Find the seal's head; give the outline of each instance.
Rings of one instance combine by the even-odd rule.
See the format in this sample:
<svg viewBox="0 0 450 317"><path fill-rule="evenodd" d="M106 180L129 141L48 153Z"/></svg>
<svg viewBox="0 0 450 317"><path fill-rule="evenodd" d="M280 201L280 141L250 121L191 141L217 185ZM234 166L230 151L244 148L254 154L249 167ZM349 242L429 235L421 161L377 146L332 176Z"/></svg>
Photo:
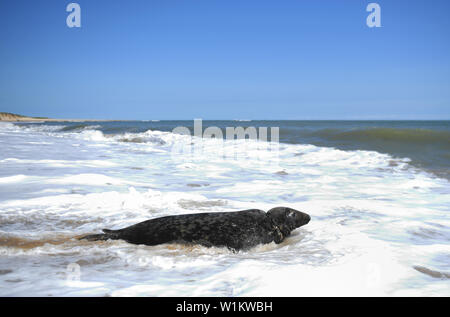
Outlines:
<svg viewBox="0 0 450 317"><path fill-rule="evenodd" d="M289 232L295 229L304 225L308 224L311 218L308 214L301 212L291 208L285 207L278 207L268 210L267 214L272 220L274 224L280 228L285 229L281 231L287 231Z"/></svg>

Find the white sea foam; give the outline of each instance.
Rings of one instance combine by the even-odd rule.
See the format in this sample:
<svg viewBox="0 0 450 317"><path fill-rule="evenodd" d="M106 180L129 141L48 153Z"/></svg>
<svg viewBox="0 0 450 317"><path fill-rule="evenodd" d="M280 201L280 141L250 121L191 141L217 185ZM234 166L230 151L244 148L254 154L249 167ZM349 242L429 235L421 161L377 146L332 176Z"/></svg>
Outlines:
<svg viewBox="0 0 450 317"><path fill-rule="evenodd" d="M2 147L0 158L0 269L7 273L0 275L0 295L124 296L145 295L201 296L346 295L449 295L448 280L435 278L413 268L419 266L438 272L449 272L450 237L448 209L450 205L450 186L447 180L437 178L409 165L409 160L371 151L346 151L309 145L280 145L278 151L270 151L263 142L239 140L205 140L159 131L105 135L100 130L84 129L77 131L57 132L61 127L21 127L11 124L0 124ZM72 237L106 228L116 229L155 217L196 212L214 212L256 208L267 210L280 204L310 213L312 219L308 225L297 230L283 243L260 246L245 252L234 253L222 248L189 247L180 245L138 246L121 241L92 242L80 241ZM67 266L72 263L80 265L81 278L74 283L67 283ZM174 155L173 146L189 149L186 155Z"/></svg>
<svg viewBox="0 0 450 317"><path fill-rule="evenodd" d="M73 167L77 166L94 167L110 167L117 166L117 164L109 161L95 160L50 160L48 159L38 160L22 159L14 158L7 158L0 161L0 163L9 163L29 165L34 164L39 164L46 165L54 167Z"/></svg>
<svg viewBox="0 0 450 317"><path fill-rule="evenodd" d="M28 177L24 175L14 175L12 176L4 177L0 177L0 184L9 183L13 183L20 182L26 179Z"/></svg>

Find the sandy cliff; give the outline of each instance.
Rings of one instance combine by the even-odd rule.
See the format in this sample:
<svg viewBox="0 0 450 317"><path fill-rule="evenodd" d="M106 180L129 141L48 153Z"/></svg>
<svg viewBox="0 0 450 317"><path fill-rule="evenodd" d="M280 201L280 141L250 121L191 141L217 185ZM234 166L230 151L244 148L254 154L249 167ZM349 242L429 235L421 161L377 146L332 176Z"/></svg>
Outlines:
<svg viewBox="0 0 450 317"><path fill-rule="evenodd" d="M19 115L5 112L0 112L0 121L31 121L42 120L42 118L36 118Z"/></svg>

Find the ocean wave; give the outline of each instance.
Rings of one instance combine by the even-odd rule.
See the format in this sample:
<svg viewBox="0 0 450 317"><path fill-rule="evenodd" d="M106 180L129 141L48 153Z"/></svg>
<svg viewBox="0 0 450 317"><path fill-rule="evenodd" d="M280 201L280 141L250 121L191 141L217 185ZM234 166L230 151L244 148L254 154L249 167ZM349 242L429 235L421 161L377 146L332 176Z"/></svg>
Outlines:
<svg viewBox="0 0 450 317"><path fill-rule="evenodd" d="M403 169L410 166L424 170L439 177L450 178L448 170L448 162L450 146L450 131L444 130L417 129L407 128L373 128L333 128L314 130L297 130L281 129L280 144L280 149L295 149L307 147L314 148L314 151L321 150L321 156L328 157L324 160L314 156L314 161L327 165L329 160L343 155L340 151L348 152L353 159L346 158L342 164L353 164L361 166L365 166L368 161L373 161L373 157L369 155L360 155L359 151L366 151L389 155L380 159L388 164L378 164L379 168L394 170ZM259 157L261 162L273 158L274 153L263 145L271 142L263 142L256 140L234 140L201 138L178 134L168 131L160 131L157 126L151 129L141 123L118 122L120 123L107 123L100 125L91 123L71 124L17 124L7 123L0 126L0 131L22 132L43 133L48 136L62 138L75 139L90 142L89 147L123 146L127 152L147 154L146 153L166 152L176 147L180 152L176 157L180 160L198 159L202 156L191 152L201 148L204 157L213 160L231 154L242 160L244 156L254 156ZM303 155L309 151L297 151L296 155ZM273 173L281 172L277 169ZM289 172L285 170L282 174Z"/></svg>
<svg viewBox="0 0 450 317"><path fill-rule="evenodd" d="M449 159L450 147L450 130L444 128L435 130L423 128L403 128L383 127L351 128L331 128L312 131L300 131L300 138L306 142L320 146L333 147L346 151L359 150L375 151L381 153L385 153L397 158L401 157L411 159L410 164L415 167L426 171L438 177L450 179L450 163Z"/></svg>
<svg viewBox="0 0 450 317"><path fill-rule="evenodd" d="M343 150L335 147L306 144L280 144L275 153L267 149L268 141L203 139L140 127L137 132L119 130L109 134L104 128L32 133L14 125L8 127L21 133L2 133L0 216L0 253L2 257L4 274L11 280L24 279L22 288L4 289L0 295L47 295L66 295L67 287L60 282L69 263L78 263L83 270L82 283L103 283L102 289L77 288L72 294L118 295L155 294L181 295L189 287L193 294L217 296L239 295L258 296L287 292L296 295L342 295L342 284L346 285L346 295L400 295L412 290L419 295L447 295L448 291L438 278L446 274L447 256L438 261L438 256L447 254L449 189L448 181L431 177L422 171L410 168L410 160L370 150ZM151 218L198 212L222 212L255 208L266 210L279 205L287 205L312 215L311 223L295 232L281 244L270 244L237 254L219 248L187 247L176 245L147 246L132 245L122 241L91 243L76 240L76 236L98 232L103 228L119 229ZM173 156L171 145L181 145L193 148L200 143L201 151ZM39 142L55 143L53 149L45 152ZM280 159L272 165L268 164L274 154ZM222 154L235 153L236 157L222 158ZM36 254L41 259L39 267L35 265ZM286 290L286 282L297 286ZM413 269L418 263L425 266Z"/></svg>
<svg viewBox="0 0 450 317"><path fill-rule="evenodd" d="M64 125L45 125L38 123L25 124L23 123L18 123L0 122L0 131L11 132L52 132L57 131L65 127Z"/></svg>
<svg viewBox="0 0 450 317"><path fill-rule="evenodd" d="M72 132L88 130L92 130L101 129L102 127L101 125L83 124L76 124L78 125L73 125L65 126L62 128L58 130L61 132Z"/></svg>
<svg viewBox="0 0 450 317"><path fill-rule="evenodd" d="M166 144L166 141L165 141L160 137L153 135L151 130L148 131L143 133L130 133L120 134L113 136L114 139L120 142L133 143L153 143L162 145Z"/></svg>
<svg viewBox="0 0 450 317"><path fill-rule="evenodd" d="M409 158L397 158L387 154L370 151L357 150L353 151L347 151L329 147L321 147L308 144L281 144L275 148L270 148L269 143L256 140L244 139L225 140L212 138L202 138L168 132L149 130L139 133L105 134L101 131L96 129L77 132L69 135L86 141L122 145L126 145L131 152L141 151L145 152L160 151L170 154L177 147L181 152L171 157L180 161L180 168L190 168L186 165L190 162L198 163L202 161L220 162L235 161L246 168L267 170L277 159L288 160L291 155L297 157L296 161L302 162L302 166L285 170L281 175L295 174L299 172L309 174L317 173L312 169L304 167L312 165L333 166L337 168L375 168L394 171L408 169ZM221 172L223 168L216 166L210 175ZM280 173L277 164L271 173Z"/></svg>
<svg viewBox="0 0 450 317"><path fill-rule="evenodd" d="M328 139L349 141L366 142L398 142L404 144L419 145L434 143L440 144L450 148L450 131L440 131L425 129L411 129L403 128L405 129L391 128L366 128L364 129L360 129L345 131L338 129L324 129L312 133L312 135Z"/></svg>
<svg viewBox="0 0 450 317"><path fill-rule="evenodd" d="M15 128L15 125L12 123L6 122L0 122L0 128L1 130L6 129L4 130L11 129Z"/></svg>

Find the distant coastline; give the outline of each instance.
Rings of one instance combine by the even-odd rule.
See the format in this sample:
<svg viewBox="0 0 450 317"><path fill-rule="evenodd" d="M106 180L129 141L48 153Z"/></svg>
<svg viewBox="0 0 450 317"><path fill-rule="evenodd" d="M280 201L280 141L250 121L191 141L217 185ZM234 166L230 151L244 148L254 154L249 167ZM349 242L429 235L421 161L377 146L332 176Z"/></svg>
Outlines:
<svg viewBox="0 0 450 317"><path fill-rule="evenodd" d="M147 122L174 121L192 121L192 119L173 119L153 120L131 119L77 119L38 117L33 117L27 116L6 112L0 112L0 122L118 122L123 121L134 122L138 121ZM450 119L377 119L369 119L365 118L359 119L331 119L326 119L231 119L205 119L204 122L213 121L227 121L244 122L273 121L286 122L290 121L295 122L295 121L312 122L385 122L429 122L450 121Z"/></svg>
<svg viewBox="0 0 450 317"><path fill-rule="evenodd" d="M0 112L0 122L90 122L105 121L103 122L110 121L115 121L113 120L109 120L87 119L59 119L44 117L32 117L16 114L5 112Z"/></svg>

